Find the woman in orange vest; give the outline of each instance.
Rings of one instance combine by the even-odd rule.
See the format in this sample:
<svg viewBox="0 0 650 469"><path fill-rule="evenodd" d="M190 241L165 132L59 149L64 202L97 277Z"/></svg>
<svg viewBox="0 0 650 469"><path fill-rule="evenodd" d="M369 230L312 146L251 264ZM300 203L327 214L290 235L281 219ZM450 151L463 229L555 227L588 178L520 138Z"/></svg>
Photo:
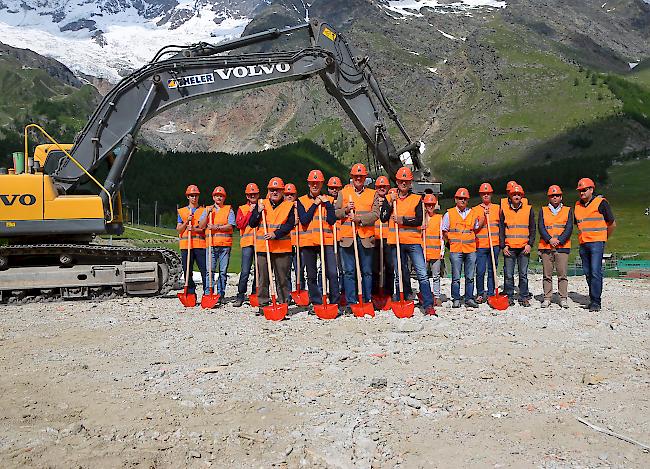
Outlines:
<svg viewBox="0 0 650 469"><path fill-rule="evenodd" d="M390 200L384 200L380 218L382 222L389 221L389 230L388 243L391 248L391 256L393 260L393 265L397 266L397 224L399 229L400 250L404 295L405 299L413 299L413 294L410 279L410 274L407 260L410 259L415 270L420 290L422 301L421 305L422 313L426 315L436 315L433 305L434 301L429 282L427 273L425 257L422 244L422 227L423 213L421 196L411 193L413 175L409 167L402 167L397 171L396 176L398 191L397 197ZM399 285L396 285L395 292L399 291ZM395 277L398 278L398 272L395 272ZM394 205L397 212L394 212Z"/></svg>
<svg viewBox="0 0 650 469"><path fill-rule="evenodd" d="M576 203L574 209L575 222L579 232L580 254L583 269L589 289L590 303L587 307L592 312L600 311L603 280L602 266L605 244L613 232L616 226L615 217L607 200L602 195L594 196L595 184L590 178L582 178L578 183L579 199Z"/></svg>
<svg viewBox="0 0 650 469"><path fill-rule="evenodd" d="M290 289L288 281L288 277L291 267L291 260L292 249L290 232L296 226L293 203L284 200L283 194L285 185L281 178L273 177L268 184L269 198L258 201L257 208L253 210L249 222L249 226L257 229L256 245L260 284L258 296L260 307L258 314L263 314L262 307L270 303L269 287L270 283L266 255L267 249L265 240L268 240L271 265L278 288L278 301L286 304L290 296ZM268 232L265 236L261 213L265 211Z"/></svg>
<svg viewBox="0 0 650 469"><path fill-rule="evenodd" d="M244 303L251 269L254 263L254 229L250 227L248 223L252 212L256 206L259 199L259 187L254 183L248 183L245 189L245 194L247 203L239 207L236 216L236 225L240 232L240 245L242 254L241 263L241 271L239 279L237 297L233 305L238 308ZM255 277L253 277L252 292L256 292L256 286Z"/></svg>
<svg viewBox="0 0 650 469"><path fill-rule="evenodd" d="M226 190L221 186L216 186L212 193L214 204L205 210L200 219L199 227L205 231L206 239L206 247L211 246L212 258L209 263L206 256L206 264L211 265L211 271L207 273L208 287L213 284L213 273L217 271L217 265L219 272L216 291L220 295L219 304L225 304L225 293L227 278L227 271L232 244L232 239L234 228L236 224L235 214L230 205L224 205L226 197ZM206 255L210 251L206 249Z"/></svg>
<svg viewBox="0 0 650 469"><path fill-rule="evenodd" d="M205 262L206 258L205 251L206 244L204 232L198 225L204 208L199 206L199 199L200 191L196 185L189 185L185 193L188 200L188 206L178 209L177 225L176 229L179 234L179 242L183 268L185 276L189 275L188 284L188 293L195 293L196 286L192 276L194 261L197 265L203 279L204 293L209 294ZM190 264L189 273L185 270L187 267L187 256L190 255ZM191 233L191 250L189 249L190 239L190 231Z"/></svg>
<svg viewBox="0 0 650 469"><path fill-rule="evenodd" d="M381 286L386 294L393 295L394 285L394 273L393 260L388 247L389 222L383 222L379 218L375 223L375 228L374 232L375 238L375 242L373 262L373 271L375 274L373 277L373 286L372 291L374 295L379 293L381 276L379 272L383 267L383 273L384 285ZM378 196L385 201L390 187L390 182L386 176L379 176L375 182L375 189ZM383 257L384 265L380 267L380 242L383 243Z"/></svg>
<svg viewBox="0 0 650 469"><path fill-rule="evenodd" d="M519 282L519 303L523 306L527 307L531 306L528 284L528 267L532 245L534 244L536 228L534 214L531 206L523 203L524 190L521 186L517 185L510 190L508 202L502 209L499 221L499 232L500 244L504 257L504 292L508 296L510 305L514 305L514 274L515 262L517 263Z"/></svg>
<svg viewBox="0 0 650 469"><path fill-rule="evenodd" d="M368 174L364 164L357 163L352 166L350 173L352 184L346 186L340 191L335 206L335 212L337 217L341 222L339 233L340 237L340 251L344 276L344 287L346 298L348 304L356 304L358 301L355 260L353 245L353 230L351 214L354 210L354 220L356 224L357 236L357 241L362 282L362 293L364 302L371 302L372 278L372 258L374 243L374 225L379 216L381 200L376 194L375 190L365 187L366 178Z"/></svg>
<svg viewBox="0 0 650 469"><path fill-rule="evenodd" d="M553 270L557 270L558 282L558 289L560 297L560 306L568 309L568 262L571 245L571 236L573 229L573 208L562 205L562 189L556 185L551 185L547 192L549 203L540 209L538 217L538 228L540 235L538 250L543 266L543 285L544 297L541 307L545 308L550 307L553 290L552 280Z"/></svg>
<svg viewBox="0 0 650 469"><path fill-rule="evenodd" d="M465 291L463 299L466 307L477 308L478 306L474 298L474 280L476 265L476 234L484 225L485 217L468 207L469 191L465 188L459 188L455 194L455 206L447 210L442 220L441 227L445 240L449 242L450 259L452 270L452 280L451 291L453 308L461 307L460 283L462 270L464 271L465 279Z"/></svg>
<svg viewBox="0 0 650 469"><path fill-rule="evenodd" d="M432 277L434 302L434 306L442 306L441 293L441 284L440 280L442 268L444 267L444 247L442 231L441 229L442 215L436 212L438 201L436 196L432 194L426 194L423 199L424 206L426 211L423 225L424 233L424 239L425 257Z"/></svg>
<svg viewBox="0 0 650 469"><path fill-rule="evenodd" d="M309 192L298 199L297 204L297 211L301 228L299 241L302 259L307 273L307 284L310 300L313 305L322 304L322 290L325 286L319 286L318 277L317 261L320 254L320 217L324 216L322 221L325 259L321 259L321 268L325 268L326 275L329 282L329 304L338 304L340 299L338 272L336 259L333 248L334 242L332 226L336 223L336 219L332 197L321 193L325 181L323 174L320 170L312 170L309 174L307 180Z"/></svg>
<svg viewBox="0 0 650 469"><path fill-rule="evenodd" d="M473 208L478 216L486 216L486 222L482 228L476 234L477 241L476 282L476 289L477 293L476 300L478 304L484 303L488 297L495 295L495 274L492 266L490 252L490 236L492 242L495 264L498 265L499 251L499 222L501 209L499 205L491 203L493 189L490 183L484 182L479 186L479 194L481 198L481 203ZM487 294L486 292L484 279L487 270ZM488 214L490 223L488 228L487 219Z"/></svg>

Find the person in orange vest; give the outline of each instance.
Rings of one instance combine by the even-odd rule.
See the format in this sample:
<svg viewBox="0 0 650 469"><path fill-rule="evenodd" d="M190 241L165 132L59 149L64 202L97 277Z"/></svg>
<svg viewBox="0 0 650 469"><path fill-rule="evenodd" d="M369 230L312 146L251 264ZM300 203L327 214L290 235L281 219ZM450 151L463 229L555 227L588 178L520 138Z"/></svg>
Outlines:
<svg viewBox="0 0 650 469"><path fill-rule="evenodd" d="M293 203L284 200L283 194L285 186L281 178L273 177L268 184L269 198L258 201L256 209L252 211L249 221L249 226L257 229L256 245L258 266L260 270L258 275L260 284L258 296L260 307L258 314L263 314L262 307L270 303L269 287L270 283L266 256L267 250L265 240L268 240L272 268L278 288L278 302L287 303L290 296L290 289L288 281L288 275L291 269L292 249L290 234L296 223ZM268 232L265 236L262 220L262 210L265 211Z"/></svg>
<svg viewBox="0 0 650 469"><path fill-rule="evenodd" d="M516 182L517 181L511 180L507 183L506 188L506 193L507 197L501 199L500 202L500 206L501 210L503 210L508 206L510 193L513 187L521 185ZM524 197L523 196L521 200L523 205L528 205L528 199Z"/></svg>
<svg viewBox="0 0 650 469"><path fill-rule="evenodd" d="M460 286L461 272L464 271L465 279L465 291L463 299L466 307L475 308L479 307L474 298L474 280L476 265L476 234L483 226L485 222L485 217L468 207L469 191L465 188L459 188L455 194L455 206L447 210L442 219L441 224L444 239L449 242L449 253L452 270L452 280L451 291L453 308L459 308L461 304Z"/></svg>
<svg viewBox="0 0 650 469"><path fill-rule="evenodd" d="M284 190L284 200L293 204L294 208L294 218L296 218L296 225L291 232L292 256L292 268L289 272L289 279L288 279L290 286L293 285L291 277L291 273L292 269L296 276L298 275L297 270L298 270L297 261L297 251L296 247L297 243L296 232L295 228L298 224L298 220L296 216L297 202L297 187L292 183L286 183ZM300 272L300 282L301 286L305 286L304 264L301 258L301 269L304 272ZM292 303L294 299L290 298L289 302Z"/></svg>
<svg viewBox="0 0 650 469"><path fill-rule="evenodd" d="M616 221L610 205L606 199L601 195L594 196L595 184L590 178L583 178L578 181L577 189L579 193L579 199L574 206L574 216L579 234L578 238L580 245L579 251L585 276L589 289L590 304L586 308L593 312L600 312L603 280L602 263L605 245L616 226Z"/></svg>
<svg viewBox="0 0 650 469"><path fill-rule="evenodd" d="M425 210L423 228L425 232L425 257L428 267L431 273L432 282L433 286L432 290L434 298L434 306L442 306L441 293L441 273L444 267L444 240L441 228L442 219L442 215L435 212L438 205L438 200L436 196L432 194L426 194L423 198Z"/></svg>
<svg viewBox="0 0 650 469"><path fill-rule="evenodd" d="M240 232L240 245L242 253L241 262L241 271L239 279L237 296L233 305L238 308L243 305L246 295L248 282L251 270L254 264L254 229L248 225L252 212L255 208L259 199L259 189L256 183L248 183L245 189L247 203L239 207L236 216L236 225ZM255 275L253 278L252 292L256 291Z"/></svg>
<svg viewBox="0 0 650 469"><path fill-rule="evenodd" d="M374 233L375 239L375 244L373 262L373 271L375 274L373 277L373 287L372 292L378 295L380 286L380 277L379 273L380 265L380 242L383 242L384 260L384 273L383 277L384 281L383 290L387 294L393 294L394 286L394 269L392 256L388 247L389 222L383 222L379 218L375 223L375 229ZM390 182L386 176L379 176L375 182L375 189L378 196L385 200L390 188Z"/></svg>
<svg viewBox="0 0 650 469"><path fill-rule="evenodd" d="M422 224L423 218L422 197L411 192L413 177L412 171L407 167L401 167L396 174L398 190L397 196L383 201L380 218L381 222L389 222L389 230L388 243L391 249L391 256L393 260L393 265L397 266L397 224L399 228L399 237L404 296L407 300L413 298L408 261L410 259L416 273L422 300L422 312L426 315L436 315L433 305L434 301L428 278L425 257L422 244ZM396 285L395 291L399 291L399 285ZM398 278L398 272L395 272L394 277Z"/></svg>
<svg viewBox="0 0 650 469"><path fill-rule="evenodd" d="M189 275L188 288L188 293L195 293L196 286L192 276L194 262L196 262L203 280L204 289L204 293L209 294L205 263L206 257L205 251L206 243L204 231L199 228L199 222L205 208L199 205L199 199L200 191L196 185L189 185L185 193L188 200L188 206L178 209L177 225L176 229L179 234L179 241L183 270L185 276ZM185 270L187 267L187 256L190 256L190 266L189 273ZM189 248L189 237L191 231L191 251Z"/></svg>
<svg viewBox="0 0 650 469"><path fill-rule="evenodd" d="M302 258L307 272L307 284L310 300L313 305L322 304L323 286L319 286L317 262L320 252L320 217L324 216L322 221L325 259L321 259L321 268L324 268L329 282L329 303L338 305L340 298L339 282L337 264L333 246L333 226L337 221L334 208L334 199L328 195L321 194L324 183L323 173L319 170L311 170L307 179L309 192L298 199L297 204L297 210L301 229L300 234L300 246Z"/></svg>
<svg viewBox="0 0 650 469"><path fill-rule="evenodd" d="M335 205L336 216L341 222L339 233L341 250L340 249L344 277L343 281L347 304L356 304L358 300L356 281L356 271L353 244L353 232L351 212L354 211L354 219L357 231L357 241L362 282L362 297L364 302L371 302L372 278L372 257L374 245L374 225L379 216L381 204L381 199L374 190L365 186L366 178L368 174L364 164L357 163L352 166L350 173L352 184L346 185L339 193Z"/></svg>
<svg viewBox="0 0 650 469"><path fill-rule="evenodd" d="M336 238L333 243L336 243L336 249L335 254L337 259L337 263L339 282L339 289L340 295L345 296L342 265L340 256L336 255L339 251L340 231L341 221L337 220L335 226ZM328 195L335 201L338 199L338 195L343 186L339 177L333 176L328 179L327 186Z"/></svg>
<svg viewBox="0 0 650 469"><path fill-rule="evenodd" d="M523 306L527 307L531 306L528 284L528 266L530 258L530 254L535 238L536 229L534 213L531 206L523 203L524 190L519 184L511 189L507 206L502 209L499 221L499 230L500 244L504 257L504 292L508 296L510 305L514 305L514 275L515 261L517 264L519 280L518 284L519 292L519 303Z"/></svg>
<svg viewBox="0 0 650 469"><path fill-rule="evenodd" d="M481 198L481 203L473 208L476 212L478 216L486 216L486 222L476 235L477 240L476 281L476 302L479 304L485 303L487 297L495 295L495 273L492 266L490 252L490 236L492 239L492 243L495 262L498 266L499 251L499 232L500 206L491 202L493 189L490 183L484 181L479 188L479 194ZM485 287L485 276L487 270L487 293ZM490 224L488 228L487 219L489 214Z"/></svg>
<svg viewBox="0 0 650 469"><path fill-rule="evenodd" d="M543 286L544 298L541 304L542 309L550 306L553 291L552 278L554 268L557 272L558 280L558 289L560 297L560 306L568 309L568 262L571 245L571 239L574 218L572 208L562 205L562 189L556 185L551 185L547 192L549 203L540 209L538 217L538 228L540 236L538 250L543 266Z"/></svg>
<svg viewBox="0 0 650 469"><path fill-rule="evenodd" d="M221 186L216 186L212 193L214 204L203 211L199 223L199 228L205 230L206 242L206 248L211 245L212 259L209 263L211 267L211 271L207 272L208 289L214 282L213 277L218 265L218 278L216 291L220 295L219 304L225 304L225 292L227 277L227 272L232 244L232 238L234 227L236 224L235 214L230 205L224 205L226 197L226 190ZM206 249L206 267L208 263L208 249Z"/></svg>

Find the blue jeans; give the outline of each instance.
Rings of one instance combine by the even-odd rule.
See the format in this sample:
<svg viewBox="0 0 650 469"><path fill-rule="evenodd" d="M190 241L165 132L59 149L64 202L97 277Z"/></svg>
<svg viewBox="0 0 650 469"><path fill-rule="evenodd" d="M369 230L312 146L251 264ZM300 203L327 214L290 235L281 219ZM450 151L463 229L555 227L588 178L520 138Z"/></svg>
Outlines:
<svg viewBox="0 0 650 469"><path fill-rule="evenodd" d="M433 305L433 297L428 278L426 264L421 244L401 244L400 247L402 274L402 278L404 286L404 296L412 296L412 288L410 282L410 274L407 260L409 257L415 270L417 279L419 283L420 292L422 296L422 307L427 308ZM397 266L397 245L390 245L392 259L395 270L396 286L396 293L400 290Z"/></svg>
<svg viewBox="0 0 650 469"><path fill-rule="evenodd" d="M190 256L190 270L188 282L188 293L195 293L196 286L192 276L194 261L197 264L203 280L204 290L205 293L209 293L206 280L206 256L204 248L192 248ZM185 277L187 274L186 270L187 266L187 257L188 249L182 249L181 254L182 266Z"/></svg>
<svg viewBox="0 0 650 469"><path fill-rule="evenodd" d="M292 268L289 269L288 278L288 283L290 286L290 290L293 291L296 285L295 279L297 278L298 267L297 264L297 251L295 245L292 249L292 260L291 262ZM300 265L301 269L300 276L300 286L301 290L305 290L306 285L304 271L305 273L305 264L303 258L302 247L301 249L301 254ZM294 273L293 280L292 282L292 269Z"/></svg>
<svg viewBox="0 0 650 469"><path fill-rule="evenodd" d="M493 296L495 292L495 275L492 266L490 255L490 248L477 248L476 257L476 285L477 295L485 297L486 292L484 279L487 270L487 296ZM496 265L498 266L498 258L500 250L499 246L493 246L493 251Z"/></svg>
<svg viewBox="0 0 650 469"><path fill-rule="evenodd" d="M605 245L604 241L591 242L580 244L579 252L582 262L582 266L589 289L590 302L592 305L601 306L601 300L603 281L603 268L602 263Z"/></svg>
<svg viewBox="0 0 650 469"><path fill-rule="evenodd" d="M520 301L529 299L530 295L528 285L528 266L530 258L530 254L523 254L523 248L510 248L509 250L511 254L510 256L504 256L504 292L509 298L514 299L514 273L515 263L517 264L519 281L518 284Z"/></svg>
<svg viewBox="0 0 650 469"><path fill-rule="evenodd" d="M307 274L307 283L310 301L313 305L322 304L323 289L322 291L322 276L319 276L319 270L317 267L317 260L320 256L320 246L316 247L307 247L301 248L301 255ZM338 304L340 297L338 274L335 255L334 254L333 246L324 246L324 251L325 257L324 264L326 276L329 283L329 303L334 304ZM323 267L323 261L321 260L321 270Z"/></svg>
<svg viewBox="0 0 650 469"><path fill-rule="evenodd" d="M213 273L218 271L218 276L216 292L224 297L225 293L227 276L227 271L231 248L229 247L212 247L211 251L212 255L212 261L209 260L209 254L210 250L206 248L206 265L210 264L210 270L207 275L207 289L209 292L210 286L214 292L214 280Z"/></svg>
<svg viewBox="0 0 650 469"><path fill-rule="evenodd" d="M242 247L241 271L239 279L237 297L243 300L246 294L250 272L254 262L254 247L252 246ZM253 277L252 292L256 292L256 280L254 275Z"/></svg>
<svg viewBox="0 0 650 469"><path fill-rule="evenodd" d="M469 253L455 252L449 252L452 274L451 296L453 300L461 300L460 287L461 271L464 270L465 280L465 287L464 302L473 299L475 269L476 267L476 252Z"/></svg>
<svg viewBox="0 0 650 469"><path fill-rule="evenodd" d="M354 254L354 246L348 247L341 247L340 252L343 269L343 281L347 304L356 304L358 300L355 259ZM373 248L365 248L362 244L358 236L357 240L361 273L363 302L371 302L372 279L373 275L372 269Z"/></svg>

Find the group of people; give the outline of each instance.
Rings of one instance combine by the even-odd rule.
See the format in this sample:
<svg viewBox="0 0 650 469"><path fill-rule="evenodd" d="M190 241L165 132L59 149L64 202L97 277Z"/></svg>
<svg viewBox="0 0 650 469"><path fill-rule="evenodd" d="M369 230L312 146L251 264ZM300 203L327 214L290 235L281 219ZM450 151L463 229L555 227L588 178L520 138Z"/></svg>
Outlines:
<svg viewBox="0 0 650 469"><path fill-rule="evenodd" d="M246 300L251 269L256 268L251 290L257 294L260 309L271 302L268 258L279 303L290 303L292 265L298 283L306 285L311 305L322 304L324 296L330 304L341 305L342 314L359 301L371 303L373 294L388 294L398 299L401 292L407 300L415 299L410 280L412 268L419 285L419 305L425 315L436 315L436 307L442 305L440 278L444 270L444 253L448 249L452 278L451 293L452 307L477 308L496 292L495 268L501 253L504 261L504 291L511 305L532 306L528 282L528 264L536 236L539 231L538 251L543 265L543 309L551 305L553 271L557 272L560 307L568 307L568 263L573 227L577 225L582 263L589 289L589 311L600 311L603 278L602 263L605 243L615 228L615 219L607 199L594 194L595 184L590 178L582 178L578 183L579 199L572 208L563 204L561 187L553 185L548 188L548 204L539 210L537 220L521 185L511 180L506 187L507 197L493 204L493 187L486 181L479 186L480 204L469 208L470 194L468 188L459 188L454 195L455 205L441 215L435 194L418 195L412 192L413 174L408 167L401 167L394 176L398 186L392 189L386 176L377 177L373 188L367 186L368 172L363 164L357 163L350 170L350 183L344 186L338 177L329 177L324 194L325 178L320 170L312 170L307 177L308 192L298 198L297 187L275 176L268 181L266 198L261 199L258 185L250 182L245 189L247 202L236 210L225 204L226 190L219 185L212 193L214 204L207 207L199 206L199 187L190 184L186 191L188 205L178 210L178 230L184 270L190 264L189 291L195 290L191 267L195 261L202 275L205 294L214 288L224 303L228 265L234 229L240 230L241 269L235 306L241 306ZM326 285L319 279L319 268L325 270ZM401 265L403 283L398 281L397 265ZM518 291L515 295L515 265L518 273ZM461 296L461 276L466 282Z"/></svg>

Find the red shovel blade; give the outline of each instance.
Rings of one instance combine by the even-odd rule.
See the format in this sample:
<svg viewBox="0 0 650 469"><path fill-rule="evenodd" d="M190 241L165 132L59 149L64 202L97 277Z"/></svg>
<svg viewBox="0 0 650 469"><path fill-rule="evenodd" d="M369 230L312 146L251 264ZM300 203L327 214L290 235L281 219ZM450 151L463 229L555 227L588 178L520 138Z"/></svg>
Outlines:
<svg viewBox="0 0 650 469"><path fill-rule="evenodd" d="M495 295L487 297L488 304L493 308L501 311L506 310L509 306L509 301L506 295L499 294L498 287L495 291Z"/></svg>
<svg viewBox="0 0 650 469"><path fill-rule="evenodd" d="M375 310L386 311L391 310L391 299L389 295L382 294L372 295L372 302Z"/></svg>
<svg viewBox="0 0 650 469"><path fill-rule="evenodd" d="M338 308L336 304L327 304L327 297L323 295L323 304L318 305L314 305L314 311L317 317L324 320L328 320L335 319L338 315Z"/></svg>
<svg viewBox="0 0 650 469"><path fill-rule="evenodd" d="M375 313L372 303L363 303L361 295L359 295L359 299L357 304L350 305L352 311L355 317L363 317L367 315L374 317Z"/></svg>
<svg viewBox="0 0 650 469"><path fill-rule="evenodd" d="M404 300L404 295L400 293L400 301L392 301L391 307L396 317L401 318L409 318L413 316L414 312L414 301L411 300L407 301Z"/></svg>
<svg viewBox="0 0 650 469"><path fill-rule="evenodd" d="M188 293L185 291L182 293L178 293L177 296L181 302L185 307L192 307L196 306L196 294L192 293Z"/></svg>
<svg viewBox="0 0 650 469"><path fill-rule="evenodd" d="M254 294L250 294L249 297L249 302L251 307L259 307L259 300L257 295L256 293Z"/></svg>
<svg viewBox="0 0 650 469"><path fill-rule="evenodd" d="M220 295L211 293L212 294L204 294L201 299L201 307L204 309L211 309L215 307L218 302L220 298Z"/></svg>
<svg viewBox="0 0 650 469"><path fill-rule="evenodd" d="M277 303L276 298L273 296L271 305L265 306L263 308L264 315L267 320L278 321L283 320L288 312L288 305L285 303L281 304Z"/></svg>
<svg viewBox="0 0 650 469"><path fill-rule="evenodd" d="M297 306L307 306L310 304L309 295L307 291L305 290L298 290L290 292L291 296Z"/></svg>
<svg viewBox="0 0 650 469"><path fill-rule="evenodd" d="M347 305L347 302L345 294L342 291L339 302L339 306L344 307Z"/></svg>

